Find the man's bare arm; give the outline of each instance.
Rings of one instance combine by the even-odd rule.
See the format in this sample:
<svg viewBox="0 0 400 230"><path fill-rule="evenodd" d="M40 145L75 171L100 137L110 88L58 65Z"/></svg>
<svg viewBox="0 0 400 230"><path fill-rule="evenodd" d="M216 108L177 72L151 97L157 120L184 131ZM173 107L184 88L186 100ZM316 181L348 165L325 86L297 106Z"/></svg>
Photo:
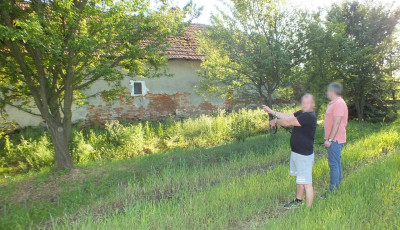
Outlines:
<svg viewBox="0 0 400 230"><path fill-rule="evenodd" d="M276 112L276 116L280 119L290 119L295 118L294 114L292 113L286 113Z"/></svg>
<svg viewBox="0 0 400 230"><path fill-rule="evenodd" d="M263 105L264 111L270 114L275 115L276 113L276 116L280 119L288 119L293 118L295 117L293 113L284 113L275 111L271 109L267 106Z"/></svg>
<svg viewBox="0 0 400 230"><path fill-rule="evenodd" d="M281 119L274 121L276 120L271 121L271 123L272 123L276 122L275 123L285 127L297 126L301 126L301 125L298 121L296 117L292 117L294 118L282 119Z"/></svg>
<svg viewBox="0 0 400 230"><path fill-rule="evenodd" d="M331 132L329 136L330 139L334 140L335 137L338 131L339 127L340 124L343 117L341 116L334 116L334 120L333 125Z"/></svg>

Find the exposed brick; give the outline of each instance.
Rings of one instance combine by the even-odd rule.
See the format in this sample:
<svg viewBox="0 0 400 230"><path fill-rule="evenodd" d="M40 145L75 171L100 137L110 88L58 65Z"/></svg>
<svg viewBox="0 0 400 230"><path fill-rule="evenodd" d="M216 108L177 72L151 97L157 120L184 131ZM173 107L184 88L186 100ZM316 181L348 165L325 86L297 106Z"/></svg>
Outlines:
<svg viewBox="0 0 400 230"><path fill-rule="evenodd" d="M209 102L204 102L197 106L191 105L191 94L186 92L182 93L170 94L155 94L149 93L144 97L149 100L148 106L142 106L138 107L134 105L134 100L141 97L139 97L132 99L124 97L117 97L118 105L114 105L106 102L104 96L103 99L105 104L93 105L88 106L87 120L96 124L104 124L107 120L114 119L139 120L155 120L167 118L171 116L177 118L184 116L196 116L196 115L212 113L222 108L213 105Z"/></svg>

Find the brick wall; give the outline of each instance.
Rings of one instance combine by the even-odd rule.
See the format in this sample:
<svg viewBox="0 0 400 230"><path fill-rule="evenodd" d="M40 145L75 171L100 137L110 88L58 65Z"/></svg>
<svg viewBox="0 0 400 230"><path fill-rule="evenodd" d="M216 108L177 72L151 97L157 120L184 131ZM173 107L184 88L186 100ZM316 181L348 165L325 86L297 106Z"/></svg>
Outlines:
<svg viewBox="0 0 400 230"><path fill-rule="evenodd" d="M213 105L209 102L205 101L196 106L191 103L191 94L187 92L183 93L167 94L166 93L158 94L149 93L145 96L135 97L131 98L123 97L118 98L116 102L108 103L103 99L104 104L90 105L87 108L87 116L86 120L98 124L103 124L108 120L122 119L127 120L158 120L170 117L177 118L213 113L224 108Z"/></svg>

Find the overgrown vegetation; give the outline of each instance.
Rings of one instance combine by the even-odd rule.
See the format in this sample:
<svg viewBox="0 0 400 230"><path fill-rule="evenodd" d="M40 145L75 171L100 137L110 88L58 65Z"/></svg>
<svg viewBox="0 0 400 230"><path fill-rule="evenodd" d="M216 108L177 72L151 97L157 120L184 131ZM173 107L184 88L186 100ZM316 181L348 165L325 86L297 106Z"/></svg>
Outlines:
<svg viewBox="0 0 400 230"><path fill-rule="evenodd" d="M210 26L200 39L200 51L208 57L200 64L205 71L201 71L202 80L198 88L201 93L230 97L240 102L262 101L268 105L273 104L276 98L280 99L284 97L290 100L297 99L307 91L317 98L317 114L322 105L327 103L326 96L326 86L333 81L343 82L344 88L344 97L349 106L349 118L372 122L392 121L397 118L397 108L394 88L398 81L398 71L400 67L399 41L397 35L400 18L400 9L389 4L383 5L377 1L344 1L333 4L328 8L320 9L316 12L295 10L287 6L283 0L226 0L230 7L228 11L222 11L212 17Z"/></svg>
<svg viewBox="0 0 400 230"><path fill-rule="evenodd" d="M393 101L395 97L393 94L396 82L396 72L399 68L399 43L396 33L396 28L400 20L400 8L383 6L378 3L354 1L346 1L342 3L333 5L326 13L326 17L320 17L321 13L308 16L306 30L306 57L304 72L306 88L317 96L320 105L325 97L324 89L330 81L342 81L345 91L345 98L348 102L350 117L367 121L378 122L395 120L397 116L397 107Z"/></svg>
<svg viewBox="0 0 400 230"><path fill-rule="evenodd" d="M268 118L263 110L243 110L227 114L222 111L214 116L203 115L197 118L191 118L179 121L153 122L146 122L135 124L124 124L117 121L111 121L106 124L105 128L91 127L80 129L76 127L72 132L71 148L73 161L77 163L87 163L92 161L113 160L119 160L177 148L186 149L215 146L235 140L244 140L248 137L265 132L268 128ZM26 129L19 134L7 136L0 142L0 175L35 170L52 166L54 161L54 151L49 133L39 129Z"/></svg>
<svg viewBox="0 0 400 230"><path fill-rule="evenodd" d="M197 8L191 1L183 8L171 8L170 1L161 1L153 8L148 0L129 1L20 1L6 0L0 2L0 112L9 106L42 118L48 127L49 134L34 142L27 139L20 140L17 147L10 139L5 142L6 152L2 154L2 168L6 167L24 171L49 166L48 158L53 159L59 170L73 167L73 161L80 162L102 159L120 159L175 146L185 148L189 145L204 146L204 142L215 144L233 138L242 139L250 134L237 125L230 125L232 137L213 135L211 139L197 139L198 129L190 130L184 127L177 128L177 133L185 132L185 138L174 135L148 138L145 125L128 128L109 123L107 133L81 133L72 130L73 105L83 105L89 96L87 89L100 79L110 84L100 92L105 99L112 101L124 91L121 81L126 76L120 69L126 70L127 76L149 77L170 76L165 68L169 58L163 52L168 48L170 36L180 36L191 20L199 15L201 8ZM382 122L396 120L398 106L395 86L398 82L398 70L400 66L399 41L395 37L400 19L400 9L373 2L345 1L318 12L293 10L281 0L228 0L229 13L221 11L211 19L211 24L199 38L199 51L206 56L201 65L202 80L198 86L198 93L205 95L218 95L230 99L236 104L257 104L261 101L271 106L279 99L296 99L307 90L316 95L318 104L317 114L324 102L324 88L332 80L343 82L346 100L349 106L350 116L361 121ZM118 157L106 147L113 140L117 143L129 141L118 146ZM105 147L99 149L91 140ZM39 147L41 152L30 156L31 152L39 151ZM204 120L205 127L210 122ZM14 159L21 154L22 159ZM101 140L95 140L99 134ZM51 146L55 150L47 150Z"/></svg>
<svg viewBox="0 0 400 230"><path fill-rule="evenodd" d="M168 44L168 37L179 35L185 28L184 18L188 19L189 23L195 7L190 3L182 9L171 9L168 1L161 1L153 8L148 0L126 1L99 1L95 0L75 1L23 1L5 0L0 2L0 109L10 106L42 118L48 127L54 149L56 166L61 170L73 167L70 151L72 125L73 105L85 103L87 98L94 95L86 95L87 89L100 79L108 82L109 86L100 93L108 99L114 99L126 88L121 85L124 75L119 69L127 70L129 76L154 77L165 75L165 66L168 60L164 54ZM147 45L142 45L145 39Z"/></svg>
<svg viewBox="0 0 400 230"><path fill-rule="evenodd" d="M302 42L304 38L301 29L302 21L299 14L287 8L282 8L282 0L231 0L226 2L231 5L229 12L219 11L219 15L214 15L211 20L212 24L200 38L200 52L208 57L201 63L202 71L198 71L203 78L198 87L200 93L205 95L210 94L232 99L244 103L260 101L269 106L273 106L273 100L278 90L287 87L291 84L295 85L293 69L297 67L302 61L301 57L304 53Z"/></svg>
<svg viewBox="0 0 400 230"><path fill-rule="evenodd" d="M315 206L312 212L300 209L287 212L281 207L295 195L295 179L288 176L289 164L289 133L282 131L275 135L263 135L249 138L244 142L236 142L211 148L196 148L192 150L173 150L166 153L148 155L125 160L106 163L92 163L87 166L80 166L69 172L54 173L44 172L32 175L7 178L0 182L0 229L37 228L76 229L250 229L265 228L269 229L296 228L303 229L330 228L334 225L354 229L363 229L375 226L379 228L394 229L399 228L398 215L398 198L400 194L398 166L399 162L400 128L399 123L377 124L350 122L348 129L348 141L343 152L344 182L338 193L323 200L316 198ZM314 184L318 196L328 187L329 175L326 150L320 146L316 146L316 159L314 169ZM322 137L322 129L318 128L317 138Z"/></svg>

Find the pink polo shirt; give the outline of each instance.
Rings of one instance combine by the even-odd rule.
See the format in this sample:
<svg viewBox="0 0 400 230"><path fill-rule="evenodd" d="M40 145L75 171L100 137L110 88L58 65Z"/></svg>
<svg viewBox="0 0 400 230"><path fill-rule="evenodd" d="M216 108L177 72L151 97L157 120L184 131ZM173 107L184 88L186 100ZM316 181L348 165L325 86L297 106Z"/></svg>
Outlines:
<svg viewBox="0 0 400 230"><path fill-rule="evenodd" d="M325 133L325 137L326 141L328 139L333 127L334 119L335 116L341 116L342 118L336 135L333 139L333 141L337 141L340 145L341 144L346 142L346 128L348 121L348 109L346 104L342 97L339 97L329 103L327 107L325 119L324 124Z"/></svg>

